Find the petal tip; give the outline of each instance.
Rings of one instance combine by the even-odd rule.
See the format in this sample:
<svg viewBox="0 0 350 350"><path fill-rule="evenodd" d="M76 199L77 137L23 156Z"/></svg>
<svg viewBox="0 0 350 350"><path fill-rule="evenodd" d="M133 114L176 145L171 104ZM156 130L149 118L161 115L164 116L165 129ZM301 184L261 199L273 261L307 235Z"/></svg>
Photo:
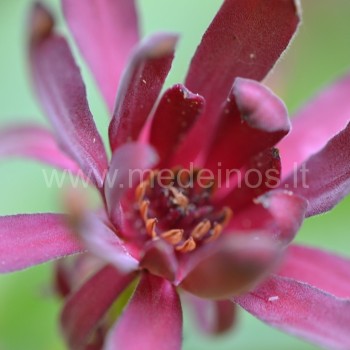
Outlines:
<svg viewBox="0 0 350 350"><path fill-rule="evenodd" d="M29 24L30 30L30 38L32 42L35 42L46 37L52 32L55 22L53 17L47 7L40 2L36 2L33 6L31 11Z"/></svg>

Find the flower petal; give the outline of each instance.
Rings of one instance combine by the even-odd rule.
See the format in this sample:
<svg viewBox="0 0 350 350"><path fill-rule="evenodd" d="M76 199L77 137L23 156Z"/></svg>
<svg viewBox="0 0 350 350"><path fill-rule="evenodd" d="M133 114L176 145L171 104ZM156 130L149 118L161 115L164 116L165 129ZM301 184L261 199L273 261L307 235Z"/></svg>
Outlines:
<svg viewBox="0 0 350 350"><path fill-rule="evenodd" d="M72 349L80 349L86 344L102 318L113 303L121 293L135 277L134 273L125 275L119 272L111 266L106 266L93 276L75 292L69 296L64 306L61 316L61 325L67 342Z"/></svg>
<svg viewBox="0 0 350 350"><path fill-rule="evenodd" d="M52 30L53 22L50 28L43 27L51 19L50 15L42 5L37 4L34 8L32 15L32 38L30 48L32 72L34 81L38 96L55 130L56 135L62 148L77 162L86 175L93 183L101 188L107 165L107 158L101 138L97 130L87 103L85 90L80 73L65 39L55 34Z"/></svg>
<svg viewBox="0 0 350 350"><path fill-rule="evenodd" d="M138 269L138 261L130 255L122 240L118 237L114 231L105 224L102 220L92 213L86 213L84 217L80 219L80 221L77 226L77 230L82 240L90 252L94 254L103 260L115 266L120 271L126 274L135 270Z"/></svg>
<svg viewBox="0 0 350 350"><path fill-rule="evenodd" d="M350 191L350 122L346 128L330 140L322 150L312 156L293 174L286 179L282 187L292 189L293 192L306 198L309 202L309 204L306 215L311 216L323 213L331 209L347 195Z"/></svg>
<svg viewBox="0 0 350 350"><path fill-rule="evenodd" d="M317 288L341 298L346 298L350 299L350 260L322 250L305 246L291 245L288 249L278 273L281 276L292 278L309 284Z"/></svg>
<svg viewBox="0 0 350 350"><path fill-rule="evenodd" d="M228 94L235 78L240 77L258 80L262 80L270 70L287 46L297 27L299 19L297 6L293 0L274 0L270 1L260 0L226 0L206 32L192 60L185 84L190 90L203 96L207 102L206 113L199 119L186 142L184 147L191 151L184 162L191 161L203 147L217 122L219 108Z"/></svg>
<svg viewBox="0 0 350 350"><path fill-rule="evenodd" d="M206 167L213 169L217 169L219 161L223 169L238 169L242 166L253 156L273 146L285 136L289 132L290 125L286 108L282 101L267 88L255 81L239 78L236 79L230 94L224 106L222 114L220 117L218 128L208 153Z"/></svg>
<svg viewBox="0 0 350 350"><path fill-rule="evenodd" d="M114 328L110 332L105 349L110 350L118 349L129 350L139 349L146 350L180 350L182 341L182 314L180 301L175 288L170 282L155 276L144 274L128 306Z"/></svg>
<svg viewBox="0 0 350 350"><path fill-rule="evenodd" d="M78 240L67 227L65 215L55 214L22 214L20 215L6 216L0 217L0 273L5 273L23 269L42 263L67 256L72 254L81 253L84 249Z"/></svg>
<svg viewBox="0 0 350 350"><path fill-rule="evenodd" d="M308 158L322 149L330 139L346 126L350 119L350 104L348 99L350 87L350 74L348 74L323 91L298 112L292 120L292 130L290 134L280 142L278 146L280 150L283 162L283 176L286 177L303 162Z"/></svg>
<svg viewBox="0 0 350 350"><path fill-rule="evenodd" d="M304 219L307 207L307 203L305 199L286 191L276 190L271 191L260 197L250 206L235 215L228 228L231 230L239 230L243 231L260 230L264 231L269 237L284 245L293 240L301 225Z"/></svg>
<svg viewBox="0 0 350 350"><path fill-rule="evenodd" d="M167 160L170 158L194 123L203 110L205 100L197 94L193 94L182 85L178 84L167 90L162 97L155 112L150 135L150 143L154 146L158 153L161 160Z"/></svg>
<svg viewBox="0 0 350 350"><path fill-rule="evenodd" d="M250 289L263 278L266 274L275 264L279 258L280 254L278 246L273 240L266 238L258 232L242 235L235 233L224 237L216 242L210 243L194 251L183 265L181 273L183 278L180 285L184 290L202 298L225 299L233 294L238 295L245 292Z"/></svg>
<svg viewBox="0 0 350 350"><path fill-rule="evenodd" d="M111 112L113 110L117 89L121 74L125 67L132 48L137 42L139 37L136 10L134 0L95 0L86 6L86 0L62 0L63 12L77 44L90 67L98 83L104 97Z"/></svg>
<svg viewBox="0 0 350 350"><path fill-rule="evenodd" d="M188 294L186 299L190 302L191 309L194 311L194 315L201 330L205 333L215 335L222 334L232 329L235 323L236 319L236 308L235 304L230 301L226 300L222 300L216 301L205 299L199 298L193 295Z"/></svg>
<svg viewBox="0 0 350 350"><path fill-rule="evenodd" d="M273 275L271 278L252 292L243 296L231 298L246 310L264 322L272 326L284 331L301 337L323 347L334 350L348 350L350 347L350 335L349 331L350 317L350 300L337 298L332 295L320 290L305 283L284 277Z"/></svg>
<svg viewBox="0 0 350 350"><path fill-rule="evenodd" d="M114 154L113 154L109 169L104 186L105 194L109 216L112 218L113 222L119 222L118 218L120 211L120 201L124 193L128 190L132 189L136 185L143 180L144 175L157 163L158 157L150 146L139 143L128 143L118 148Z"/></svg>
<svg viewBox="0 0 350 350"><path fill-rule="evenodd" d="M112 151L125 142L137 140L143 127L153 108L158 97L171 66L177 41L177 36L173 34L157 34L143 41L135 50L126 71L124 73L118 93L113 117L109 127L109 138Z"/></svg>
<svg viewBox="0 0 350 350"><path fill-rule="evenodd" d="M68 156L60 150L53 135L46 129L37 125L13 125L0 130L0 158L11 157L15 156L22 157L31 158L58 168L70 171L75 174L79 174L80 170L76 163Z"/></svg>

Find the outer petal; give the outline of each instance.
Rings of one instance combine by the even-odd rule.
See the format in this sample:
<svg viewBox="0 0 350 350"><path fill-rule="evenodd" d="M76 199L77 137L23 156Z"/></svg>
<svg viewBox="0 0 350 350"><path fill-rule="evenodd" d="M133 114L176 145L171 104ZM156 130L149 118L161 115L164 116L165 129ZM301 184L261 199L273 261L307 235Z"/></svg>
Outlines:
<svg viewBox="0 0 350 350"><path fill-rule="evenodd" d="M0 130L0 158L15 156L30 158L34 159L61 169L68 170L74 173L79 173L79 168L73 160L60 150L53 135L49 131L42 127L33 125L22 125L20 126L10 126L4 129Z"/></svg>
<svg viewBox="0 0 350 350"><path fill-rule="evenodd" d="M142 181L144 177L152 168L156 164L158 160L157 156L151 147L145 144L129 143L119 148L113 155L104 186L106 201L109 214L112 219L115 223L119 221L118 217L120 214L120 201L123 195L126 191L134 188L138 183Z"/></svg>
<svg viewBox="0 0 350 350"><path fill-rule="evenodd" d="M158 97L171 66L174 55L175 46L177 41L177 36L173 34L157 34L143 41L134 52L126 71L124 73L118 93L113 118L109 127L109 135L112 151L125 142L137 140L143 127L153 108Z"/></svg>
<svg viewBox="0 0 350 350"><path fill-rule="evenodd" d="M350 299L350 260L322 250L314 248L295 245L291 245L288 249L282 265L278 273L281 276L292 278L300 281L305 282L326 292L342 298L346 298Z"/></svg>
<svg viewBox="0 0 350 350"><path fill-rule="evenodd" d="M201 94L207 101L206 112L196 125L184 147L190 149L186 161L191 161L202 148L217 121L219 108L228 94L234 80L237 76L257 80L263 79L287 46L297 27L299 19L295 3L291 0L274 0L270 1L260 0L226 0L205 34L192 61L185 84L191 91Z"/></svg>
<svg viewBox="0 0 350 350"><path fill-rule="evenodd" d="M23 214L19 215L0 217L0 272L4 273L22 269L69 255L83 252L84 249L78 240L66 226L66 220L63 215L55 214Z"/></svg>
<svg viewBox="0 0 350 350"><path fill-rule="evenodd" d="M350 74L348 74L339 80L334 84L323 91L298 112L292 120L292 132L285 138L281 142L278 146L282 156L284 178L288 175L310 156L318 152L326 145L327 141L345 127L350 120L350 104L349 100L350 80Z"/></svg>
<svg viewBox="0 0 350 350"><path fill-rule="evenodd" d="M197 94L193 94L182 85L178 84L167 90L162 97L155 113L150 134L150 142L156 149L161 160L166 163L172 155L188 132L203 110L205 100Z"/></svg>
<svg viewBox="0 0 350 350"><path fill-rule="evenodd" d="M96 0L90 1L89 6L86 6L86 0L62 0L63 10L70 28L82 53L86 59L98 83L110 110L112 112L114 105L117 88L120 77L132 48L137 42L139 37L138 32L137 18L134 0Z"/></svg>
<svg viewBox="0 0 350 350"><path fill-rule="evenodd" d="M243 296L232 299L253 315L265 322L275 327L291 334L299 336L326 348L334 350L348 350L350 347L350 335L349 331L350 317L350 299L341 299L320 290L305 283L284 277L274 275L266 282L260 286L255 291Z"/></svg>
<svg viewBox="0 0 350 350"><path fill-rule="evenodd" d="M350 122L347 127L337 135L331 139L323 149L311 157L299 168L295 174L290 175L282 186L293 190L293 192L306 198L309 202L309 204L306 215L311 216L326 212L332 208L346 196L350 191Z"/></svg>
<svg viewBox="0 0 350 350"><path fill-rule="evenodd" d="M147 274L144 274L129 304L114 329L110 332L105 349L110 350L120 349L127 350L141 349L146 350L180 350L182 341L182 312L179 298L174 286L164 279Z"/></svg>
<svg viewBox="0 0 350 350"><path fill-rule="evenodd" d="M88 342L89 338L109 308L121 293L135 277L134 273L126 275L120 273L111 266L107 266L102 269L91 278L79 289L69 297L64 306L61 317L61 323L67 342L72 349L82 349L84 345Z"/></svg>
<svg viewBox="0 0 350 350"><path fill-rule="evenodd" d="M102 186L104 174L107 168L107 160L105 150L100 136L97 130L87 103L85 90L79 70L75 63L71 52L64 38L56 35L52 31L53 23L49 14L42 6L37 4L33 10L31 32L31 62L34 81L38 96L55 130L57 138L63 148L80 166L88 178L98 186ZM52 25L47 28L48 23Z"/></svg>
<svg viewBox="0 0 350 350"><path fill-rule="evenodd" d="M277 261L279 257L279 247L270 239L265 239L260 232L251 232L251 235L240 235L235 233L221 239L216 242L210 243L194 251L188 259L183 262L181 281L180 286L187 291L198 296L203 298L224 299L234 294L238 295L243 293L250 289L260 281Z"/></svg>

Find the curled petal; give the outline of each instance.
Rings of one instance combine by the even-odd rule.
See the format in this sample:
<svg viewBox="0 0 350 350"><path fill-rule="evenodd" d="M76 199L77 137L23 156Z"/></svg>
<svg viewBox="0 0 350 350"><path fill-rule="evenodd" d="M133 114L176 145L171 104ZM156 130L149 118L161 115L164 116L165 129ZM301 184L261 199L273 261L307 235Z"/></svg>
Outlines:
<svg viewBox="0 0 350 350"><path fill-rule="evenodd" d="M122 292L135 277L135 273L127 274L122 274L116 270L111 266L106 266L93 276L75 292L69 296L64 306L61 316L61 325L67 342L72 349L82 349L85 344L89 341L89 338L107 311Z"/></svg>
<svg viewBox="0 0 350 350"><path fill-rule="evenodd" d="M294 193L304 197L309 201L309 204L306 215L311 216L323 213L331 209L345 197L350 191L350 122L345 129L331 139L323 149L312 156L284 181L281 187L292 189Z"/></svg>
<svg viewBox="0 0 350 350"><path fill-rule="evenodd" d="M45 23L50 21L50 14L38 3L34 8L32 15L32 27L32 38L30 48L30 54L33 79L37 94L46 113L54 128L56 136L62 148L74 159L84 172L87 177L97 186L101 188L105 172L107 168L107 159L103 143L94 123L86 98L86 92L79 69L76 64L66 40L52 31L52 27L48 30L40 27L41 22ZM40 32L37 27L41 28Z"/></svg>
<svg viewBox="0 0 350 350"><path fill-rule="evenodd" d="M284 277L273 275L270 279L261 285L254 291L243 296L231 298L246 310L264 322L270 325L293 335L296 335L323 347L334 350L346 350L350 348L350 335L349 331L350 317L350 300L338 298L330 294L302 282Z"/></svg>
<svg viewBox="0 0 350 350"><path fill-rule="evenodd" d="M144 274L133 296L120 319L117 322L116 326L110 331L105 349L110 350L118 349L129 350L139 349L148 350L180 350L182 341L182 314L180 300L175 288L171 283L161 278L147 274Z"/></svg>
<svg viewBox="0 0 350 350"><path fill-rule="evenodd" d="M256 231L256 234L245 235L231 234L215 242L202 247L196 251L192 252L191 256L183 264L181 273L182 273L180 286L185 290L202 298L225 299L230 296L241 294L250 289L260 281L275 264L279 258L280 254L278 246L272 240L262 237L260 233Z"/></svg>
<svg viewBox="0 0 350 350"><path fill-rule="evenodd" d="M85 250L77 239L68 228L66 224L66 219L64 215L56 214L20 214L22 215L6 216L0 217L0 273L5 273L23 269L42 263L74 254L83 252Z"/></svg>
<svg viewBox="0 0 350 350"><path fill-rule="evenodd" d="M157 34L143 41L135 50L128 66L123 76L116 100L115 110L109 128L109 138L112 151L125 142L136 141L140 135L141 131L155 104L171 66L174 56L174 52L177 41L177 36L173 34Z"/></svg>
<svg viewBox="0 0 350 350"><path fill-rule="evenodd" d="M66 19L78 46L90 67L94 76L98 83L104 97L111 112L113 109L119 80L122 72L126 66L127 60L133 47L138 42L138 27L136 10L134 0L95 0L86 5L86 0L62 0L63 11Z"/></svg>
<svg viewBox="0 0 350 350"><path fill-rule="evenodd" d="M218 120L220 107L230 90L236 77L241 77L261 81L269 71L286 48L298 25L299 20L298 9L294 1L290 0L274 0L270 1L260 0L226 0L206 32L192 60L185 84L190 90L203 96L207 103L206 112L197 122L183 148L188 150L184 155L183 163L191 162L202 149Z"/></svg>

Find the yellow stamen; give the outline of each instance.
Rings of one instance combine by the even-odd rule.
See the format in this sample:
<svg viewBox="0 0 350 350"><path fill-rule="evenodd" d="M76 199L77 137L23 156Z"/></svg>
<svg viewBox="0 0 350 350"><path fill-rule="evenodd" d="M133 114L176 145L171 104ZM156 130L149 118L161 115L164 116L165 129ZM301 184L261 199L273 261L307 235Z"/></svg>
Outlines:
<svg viewBox="0 0 350 350"><path fill-rule="evenodd" d="M192 237L188 238L183 244L180 245L175 248L176 250L182 253L186 253L192 251L196 248L196 243Z"/></svg>
<svg viewBox="0 0 350 350"><path fill-rule="evenodd" d="M192 230L191 235L195 240L199 240L205 236L209 231L211 227L211 224L209 220L207 219L205 219L195 226L196 227Z"/></svg>
<svg viewBox="0 0 350 350"><path fill-rule="evenodd" d="M184 231L180 229L172 229L161 234L160 236L164 239L169 243L173 245L175 245L181 242L183 235Z"/></svg>
<svg viewBox="0 0 350 350"><path fill-rule="evenodd" d="M214 241L215 240L219 237L223 229L223 226L220 224L216 224L211 232L211 234L209 238L208 238L204 241L205 243Z"/></svg>
<svg viewBox="0 0 350 350"><path fill-rule="evenodd" d="M147 219L146 224L146 230L149 235L153 238L155 238L157 235L155 229L155 227L157 223L157 219L155 218L151 219Z"/></svg>

